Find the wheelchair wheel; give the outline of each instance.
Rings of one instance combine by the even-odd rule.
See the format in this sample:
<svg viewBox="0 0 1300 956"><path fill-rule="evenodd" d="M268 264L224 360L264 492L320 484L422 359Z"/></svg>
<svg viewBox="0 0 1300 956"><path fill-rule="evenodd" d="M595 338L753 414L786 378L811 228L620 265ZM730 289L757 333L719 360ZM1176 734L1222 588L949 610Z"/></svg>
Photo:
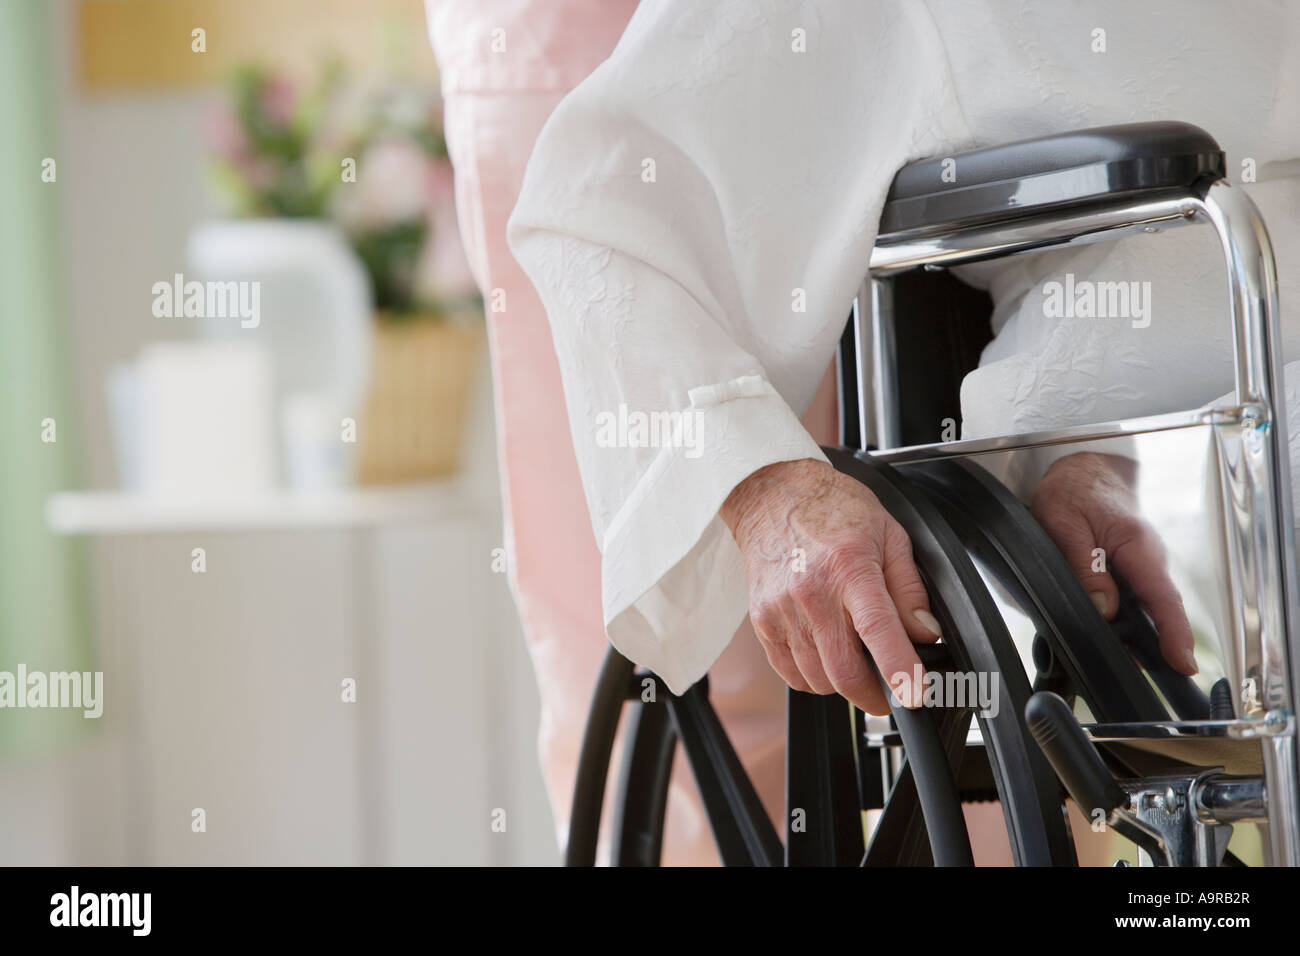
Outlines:
<svg viewBox="0 0 1300 956"><path fill-rule="evenodd" d="M658 866L669 779L676 743L681 742L698 786L721 859L725 865L781 865L783 846L707 697L707 677L679 696L670 693L653 675L637 671L633 664L611 647L599 677L580 756L565 862L568 866L595 865L600 821L612 749L624 703L632 701L616 810L615 835L611 860L615 865Z"/></svg>
<svg viewBox="0 0 1300 956"><path fill-rule="evenodd" d="M997 799L1001 804L1015 863L1028 866L1077 864L1060 782L1027 727L1024 710L1034 692L1006 626L972 554L1022 603L1038 630L1046 659L1038 677L1066 696L1080 695L1099 718L1109 721L1164 721L1168 712L1130 656L1153 639L1129 615L1114 629L1101 618L1055 547L1023 506L987 473L966 463L934 462L896 468L863 453L831 448L824 451L836 469L864 483L909 533L917 566L945 635L942 644L916 646L927 671L997 675L1000 703L995 713L976 713L973 706L892 708L893 736L905 754L886 796L881 785L880 751L865 746L857 712L839 697L788 692L787 820L793 808L804 810L804 829L788 826L784 848L708 700L707 679L678 697L612 650L601 674L582 751L566 858L568 865L595 864L600 812L619 718L629 704L610 859L616 865L658 865L669 781L676 745L683 744L724 865L972 865L972 853L960 804L971 799ZM869 845L863 853L862 809L883 809ZM1197 709L1196 688L1172 695L1161 686L1167 698ZM971 719L979 721L982 752L966 745ZM1163 665L1158 653L1148 662L1153 674Z"/></svg>
<svg viewBox="0 0 1300 956"><path fill-rule="evenodd" d="M961 541L928 497L890 466L867 456L832 448L826 452L835 468L865 483L909 534L917 566L930 594L932 609L941 624L954 663L961 672L995 675L1001 683L1001 705L994 714L978 714L983 740L1017 865L1072 865L1076 859L1063 812L1059 781L1028 732L1022 716L1032 690L1001 615ZM938 789L947 790L942 805L959 807L956 786L942 775L934 744L943 745L934 708L908 711L895 707L894 714L912 772L936 864L943 865L949 852L945 833L934 831L932 807L939 802ZM908 724L913 736L930 742L919 752L908 738Z"/></svg>

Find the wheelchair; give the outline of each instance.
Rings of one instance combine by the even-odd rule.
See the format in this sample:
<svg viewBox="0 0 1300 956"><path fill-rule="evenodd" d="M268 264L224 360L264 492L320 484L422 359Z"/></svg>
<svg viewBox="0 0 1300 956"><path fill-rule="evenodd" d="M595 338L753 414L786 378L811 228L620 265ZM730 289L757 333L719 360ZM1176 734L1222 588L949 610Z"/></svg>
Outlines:
<svg viewBox="0 0 1300 956"><path fill-rule="evenodd" d="M1092 823L1136 844L1140 863L1158 866L1242 865L1228 844L1235 827L1257 826L1265 864L1300 865L1300 768L1294 710L1300 688L1296 572L1274 258L1265 226L1250 198L1226 179L1224 154L1210 134L1188 124L1164 121L1089 129L916 162L899 171L889 191L867 277L851 311L837 357L843 446L824 450L835 468L865 483L907 531L944 639L917 649L929 674L996 674L1002 701L994 713L968 701L869 718L839 697L787 691L786 834L778 836L708 700L707 677L678 697L659 684L652 700L642 692L655 678L610 649L594 693L575 786L566 863L594 864L602 803L620 719L626 731L610 840L612 865L658 866L670 772L678 743L685 751L723 864L813 866L971 865L972 853L961 803L998 800L1017 866L1078 864L1064 805L1068 796ZM957 387L988 339L989 298L953 278L948 267L1200 224L1213 226L1227 266L1236 398L1220 407L988 439L950 440L938 423L960 419ZM1181 493L1141 496L1143 517L1166 540L1171 576L1186 599L1202 680L1185 677L1164 663L1153 623L1123 584L1115 620L1102 618L1051 538L998 476L1033 456L1086 443L1174 475ZM868 810L880 811L868 841L863 820Z"/></svg>

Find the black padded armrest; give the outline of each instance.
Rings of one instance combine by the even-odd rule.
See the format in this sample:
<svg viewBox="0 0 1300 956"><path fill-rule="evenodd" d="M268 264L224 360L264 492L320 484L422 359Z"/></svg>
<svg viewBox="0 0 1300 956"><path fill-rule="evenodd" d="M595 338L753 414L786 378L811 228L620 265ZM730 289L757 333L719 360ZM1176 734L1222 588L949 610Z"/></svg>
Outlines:
<svg viewBox="0 0 1300 956"><path fill-rule="evenodd" d="M892 234L936 231L1042 209L1090 202L1115 193L1186 188L1224 176L1224 153L1210 135L1196 126L1178 122L1156 122L1108 126L1042 137L914 162L897 172L883 211L879 233L882 241Z"/></svg>

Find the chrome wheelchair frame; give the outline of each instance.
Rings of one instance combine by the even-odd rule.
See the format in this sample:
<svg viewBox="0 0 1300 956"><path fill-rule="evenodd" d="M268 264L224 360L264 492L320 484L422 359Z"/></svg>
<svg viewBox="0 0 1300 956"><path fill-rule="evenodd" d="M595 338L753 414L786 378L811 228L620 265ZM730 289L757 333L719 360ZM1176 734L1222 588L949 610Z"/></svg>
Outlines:
<svg viewBox="0 0 1300 956"><path fill-rule="evenodd" d="M1265 225L1250 198L1225 177L1223 153L1209 135L1188 125L1162 122L1082 131L910 164L897 175L839 355L842 449L827 449L832 464L866 483L911 533L919 565L949 638L922 654L926 667L986 667L1008 676L1016 706L1009 720L981 720L979 737L970 735L971 709L918 714L896 708L888 721L866 720L841 699L788 692L787 831L783 848L707 700L707 680L678 698L659 687L660 706L640 701L649 676L611 650L596 690L578 774L567 862L592 864L609 757L624 701L636 701L627 729L612 858L616 864L657 865L672 752L680 740L692 767L724 863L828 865L971 862L958 797L1000 798L1018 864L1059 864L1073 861L1073 849L1058 812L1062 789L1140 847L1155 865L1218 865L1227 859L1227 837L1234 822L1266 822L1268 863L1300 866L1300 764L1294 708L1300 696L1300 623L1274 257ZM893 281L905 273L1151 233L1199 222L1213 226L1227 266L1235 367L1235 402L1225 407L989 439L903 445ZM1211 706L1162 666L1148 619L1131 605L1122 644L1141 661L1158 694L1130 676L1119 639L1078 599L1087 597L1057 566L1059 555L1019 505L972 464L1021 450L1197 429L1211 433L1222 503L1230 657ZM1035 681L1017 685L1009 640L964 550L981 554L1036 606ZM1259 743L1262 774L1229 774L1196 760L1145 766L1119 745L1120 738L1203 739L1208 736ZM1055 690L1087 701L1095 722L1084 727ZM885 810L870 847L862 834L861 809ZM958 169L960 184L939 175L945 161ZM805 810L804 829L790 825L790 808ZM968 759L980 749L989 763Z"/></svg>

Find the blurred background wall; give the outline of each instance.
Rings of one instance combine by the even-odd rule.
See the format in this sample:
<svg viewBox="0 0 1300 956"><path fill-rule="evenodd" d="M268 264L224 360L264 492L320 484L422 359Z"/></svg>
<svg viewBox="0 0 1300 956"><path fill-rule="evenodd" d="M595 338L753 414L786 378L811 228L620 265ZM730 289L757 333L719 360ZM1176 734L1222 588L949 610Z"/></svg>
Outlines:
<svg viewBox="0 0 1300 956"><path fill-rule="evenodd" d="M230 109L232 76L252 62L281 89L307 91L330 57L346 68L340 96L368 106L358 87L437 94L419 0L370 2L203 0L0 0L2 263L3 478L0 482L0 670L103 670L104 715L96 721L65 711L0 710L0 864L552 863L558 851L535 760L536 695L502 567L489 386L474 304L456 297L445 207L423 209L442 293L393 302L374 298L383 277L369 269L364 350L339 347L330 374L364 351L359 393L280 395L248 412L255 378L219 388L221 345L234 341L279 384L291 375L325 374L292 364L318 345L276 346L279 300L290 311L315 295L312 275L276 273L263 251L246 277L262 281L264 312L256 330L155 313L155 283L196 274L196 236L211 226L271 218L264 207L236 211L213 185L213 115ZM166 431L162 369L191 383L175 401L203 401L238 449L186 476L188 435ZM320 422L356 421L363 439L342 465L313 458ZM427 354L408 390L377 396L375 365ZM272 421L269 444L254 445L238 414ZM443 385L464 366L463 400ZM44 419L57 420L57 442L42 441ZM192 29L204 27L206 50L195 51ZM46 158L56 160L56 179L42 180ZM131 446L145 432L158 448ZM237 234L234 252L256 248Z"/></svg>

